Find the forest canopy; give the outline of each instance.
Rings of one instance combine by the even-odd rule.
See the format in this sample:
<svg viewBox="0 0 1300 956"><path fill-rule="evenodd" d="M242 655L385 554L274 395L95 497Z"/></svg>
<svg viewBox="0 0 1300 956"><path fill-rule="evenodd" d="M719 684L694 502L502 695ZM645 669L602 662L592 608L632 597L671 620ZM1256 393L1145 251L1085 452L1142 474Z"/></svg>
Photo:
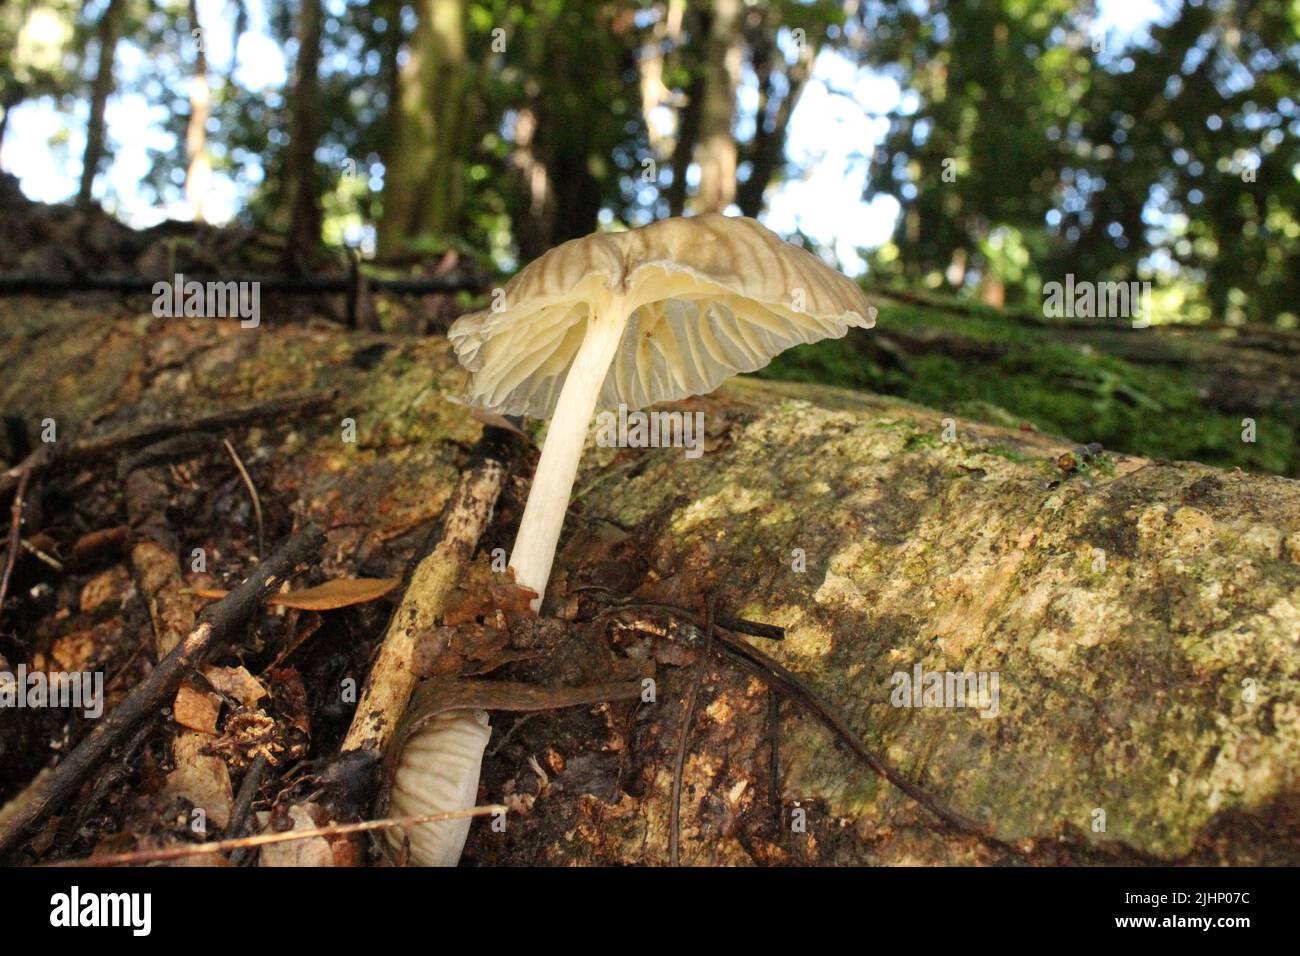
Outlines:
<svg viewBox="0 0 1300 956"><path fill-rule="evenodd" d="M0 164L40 198L102 204L121 214L230 219L287 236L300 259L311 249L351 246L392 263L454 250L505 272L567 239L601 228L627 228L674 214L719 211L756 216L873 282L970 296L992 305L1036 305L1046 284L1075 274L1096 281L1151 281L1160 320L1296 325L1300 261L1300 6L1290 0L1161 0L1134 11L1116 3L1004 0L970 2L591 0L374 0L21 1L0 8ZM861 238L867 217L880 224L871 242Z"/></svg>

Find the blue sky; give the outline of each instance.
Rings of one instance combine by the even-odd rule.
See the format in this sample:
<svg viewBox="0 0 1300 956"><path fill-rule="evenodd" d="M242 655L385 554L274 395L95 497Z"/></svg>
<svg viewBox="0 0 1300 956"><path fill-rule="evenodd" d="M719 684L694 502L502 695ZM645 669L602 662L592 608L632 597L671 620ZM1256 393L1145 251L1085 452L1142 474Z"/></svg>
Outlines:
<svg viewBox="0 0 1300 956"><path fill-rule="evenodd" d="M818 56L812 78L790 122L787 152L800 174L771 190L764 222L781 234L801 230L833 254L848 273L859 273L866 267L857 250L879 247L889 239L899 210L893 198L879 197L869 204L862 199L869 154L888 129L886 120L871 117L898 108L901 92L893 81L858 66L834 52L825 50ZM87 107L84 100L65 112L50 99L23 103L11 116L0 165L18 178L27 197L50 203L67 201L77 192ZM149 168L149 149L164 150L173 146L172 135L163 129L163 108L150 105L139 93L112 96L105 113L114 160L96 181L95 195L127 223L142 228L168 218L187 219L191 213L182 201L159 207L141 183ZM285 85L288 69L283 49L268 35L263 0L248 0L249 28L239 43L236 79L252 91L278 91ZM1094 29L1125 41L1140 33L1163 12L1160 0L1100 0ZM226 0L198 0L200 22L205 26L206 51L213 70L225 75L231 60L231 23L235 8ZM210 220L221 223L233 217L246 199L246 186L217 173L204 206ZM145 53L128 39L118 45L118 80L138 72ZM741 91L741 115L752 111L756 94L748 83Z"/></svg>

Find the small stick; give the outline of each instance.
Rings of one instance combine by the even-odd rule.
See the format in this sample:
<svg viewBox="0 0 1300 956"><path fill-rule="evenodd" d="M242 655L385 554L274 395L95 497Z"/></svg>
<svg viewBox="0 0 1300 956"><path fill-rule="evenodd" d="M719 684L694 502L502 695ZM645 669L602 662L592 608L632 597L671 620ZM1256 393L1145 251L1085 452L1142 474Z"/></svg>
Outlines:
<svg viewBox="0 0 1300 956"><path fill-rule="evenodd" d="M698 697L712 644L714 629L714 601L710 599L708 607L704 651L696 665L696 670L688 695L675 759L670 820L670 865L676 867L680 865L679 852L680 830L680 807L685 759L689 736Z"/></svg>
<svg viewBox="0 0 1300 956"><path fill-rule="evenodd" d="M255 516L257 540L257 553L259 561L263 554L264 542L263 515L259 496L256 488L245 466L233 445L228 439L223 439L224 446L232 459L241 476L250 496Z"/></svg>
<svg viewBox="0 0 1300 956"><path fill-rule="evenodd" d="M173 276L142 276L79 275L66 277L22 274L0 275L0 296L22 295L59 296L82 291L100 291L124 293L150 293L160 281L172 285ZM489 277L460 273L414 278L401 277L389 278L366 276L367 284L373 289L395 295L418 295L461 292L479 292L487 287ZM216 281L226 282L257 283L262 291L285 295L313 295L348 292L352 282L351 277L346 275L307 277L268 275L241 277L221 276ZM185 280L203 283L214 280L211 276L187 276Z"/></svg>
<svg viewBox="0 0 1300 956"><path fill-rule="evenodd" d="M268 765L267 755L260 752L246 771L230 815L228 831L232 839L239 838L246 818L251 810L255 799L260 788L263 776ZM231 866L241 866L247 855L246 848L240 848L233 851L230 856Z"/></svg>
<svg viewBox="0 0 1300 956"><path fill-rule="evenodd" d="M268 833L197 844L173 846L154 850L134 851L45 864L52 867L79 866L114 866L182 859L196 854L208 854L314 838L346 835L396 827L405 827L508 812L509 808L502 805L485 805L464 810L334 825L304 830L296 830Z"/></svg>
<svg viewBox="0 0 1300 956"><path fill-rule="evenodd" d="M136 448L189 432L211 431L263 422L279 422L293 417L324 412L333 407L338 395L337 388L324 391L240 405L204 416L147 423L100 435L76 440L63 453L53 454L51 445L44 445L20 464L0 474L0 495L4 494L17 484L24 472L40 472L54 464L80 464L92 462L125 449Z"/></svg>
<svg viewBox="0 0 1300 956"><path fill-rule="evenodd" d="M1005 846L1002 842L989 835L985 827L946 806L868 748L835 710L816 695L795 675L776 661L745 642L720 633L719 642L744 668L798 704L841 739L857 757L879 775L940 819L959 831L977 836L998 846Z"/></svg>
<svg viewBox="0 0 1300 956"><path fill-rule="evenodd" d="M371 670L341 751L362 750L380 758L405 712L417 679L411 667L416 638L436 624L465 564L470 560L480 537L489 524L497 499L504 487L513 449L517 447L508 432L488 427L474 452L475 461L463 474L444 507L440 521L427 540L437 542L415 566L410 575L401 602L390 619L376 660Z"/></svg>
<svg viewBox="0 0 1300 956"><path fill-rule="evenodd" d="M283 580L304 570L325 542L324 532L312 524L289 539L230 594L204 611L193 631L155 666L154 670L54 767L45 769L22 791L0 809L0 854L9 851L30 827L73 797L86 777L141 720L161 708L183 680L212 649L235 635Z"/></svg>
<svg viewBox="0 0 1300 956"><path fill-rule="evenodd" d="M10 525L3 571L0 575L0 613L2 613L17 555L21 538L21 529L25 500L25 495L33 470L31 466L22 469L17 484L17 489L12 504Z"/></svg>
<svg viewBox="0 0 1300 956"><path fill-rule="evenodd" d="M59 573L65 570L62 562L38 548L33 543L24 537L20 542L21 547L26 551Z"/></svg>

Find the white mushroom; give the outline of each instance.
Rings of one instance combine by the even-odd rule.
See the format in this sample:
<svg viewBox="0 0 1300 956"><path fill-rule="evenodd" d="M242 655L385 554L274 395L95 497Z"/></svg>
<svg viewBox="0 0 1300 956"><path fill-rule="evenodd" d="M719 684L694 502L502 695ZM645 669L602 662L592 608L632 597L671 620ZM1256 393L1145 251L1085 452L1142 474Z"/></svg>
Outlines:
<svg viewBox="0 0 1300 956"><path fill-rule="evenodd" d="M393 772L388 799L388 815L392 817L424 816L469 809L475 807L482 759L491 734L487 712L461 709L440 713L421 723L402 743L400 754ZM414 865L448 867L457 865L470 829L471 819L463 818L404 827L393 827L385 832L389 845L399 855L409 840L409 862Z"/></svg>
<svg viewBox="0 0 1300 956"><path fill-rule="evenodd" d="M596 234L560 245L531 263L509 282L495 307L460 318L448 332L459 360L471 373L467 402L493 412L551 418L543 449L509 562L518 583L538 594L532 608L540 609L589 425L596 408L639 407L710 392L733 374L755 371L790 346L844 336L849 327L872 327L875 313L859 287L805 250L785 242L753 219L709 215L665 220L627 232Z"/></svg>

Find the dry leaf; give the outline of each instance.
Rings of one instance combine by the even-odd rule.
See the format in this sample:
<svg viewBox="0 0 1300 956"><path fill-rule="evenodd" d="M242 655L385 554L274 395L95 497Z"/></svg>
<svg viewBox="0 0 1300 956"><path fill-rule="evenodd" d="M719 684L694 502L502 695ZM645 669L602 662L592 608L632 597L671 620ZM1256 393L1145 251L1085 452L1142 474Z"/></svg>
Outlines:
<svg viewBox="0 0 1300 956"><path fill-rule="evenodd" d="M313 611L325 611L373 601L383 597L396 588L401 582L400 578L371 579L367 578L346 578L331 580L313 588L272 595L266 600L269 605ZM192 592L205 599L220 599L227 595L227 590L211 588L195 588Z"/></svg>
<svg viewBox="0 0 1300 956"><path fill-rule="evenodd" d="M255 708L259 700L268 693L264 686L243 666L235 667L207 666L203 668L203 673L215 690L237 700L247 708Z"/></svg>
<svg viewBox="0 0 1300 956"><path fill-rule="evenodd" d="M233 795L228 771L224 762L219 758L203 754L205 739L198 734L183 732L174 741L173 754L176 767L167 777L164 793L169 796L182 796L196 807L204 811L208 820L223 828L228 824L233 801Z"/></svg>
<svg viewBox="0 0 1300 956"><path fill-rule="evenodd" d="M173 706L173 717L177 723L191 730L206 734L215 734L221 703L217 696L198 689L189 683L183 683L178 690Z"/></svg>
<svg viewBox="0 0 1300 956"><path fill-rule="evenodd" d="M326 838L318 836L298 840L266 845L261 848L259 865L263 867L334 867L335 855L330 842ZM292 831L305 831L317 829L321 826L312 816L307 808L297 805L292 805L288 808Z"/></svg>

